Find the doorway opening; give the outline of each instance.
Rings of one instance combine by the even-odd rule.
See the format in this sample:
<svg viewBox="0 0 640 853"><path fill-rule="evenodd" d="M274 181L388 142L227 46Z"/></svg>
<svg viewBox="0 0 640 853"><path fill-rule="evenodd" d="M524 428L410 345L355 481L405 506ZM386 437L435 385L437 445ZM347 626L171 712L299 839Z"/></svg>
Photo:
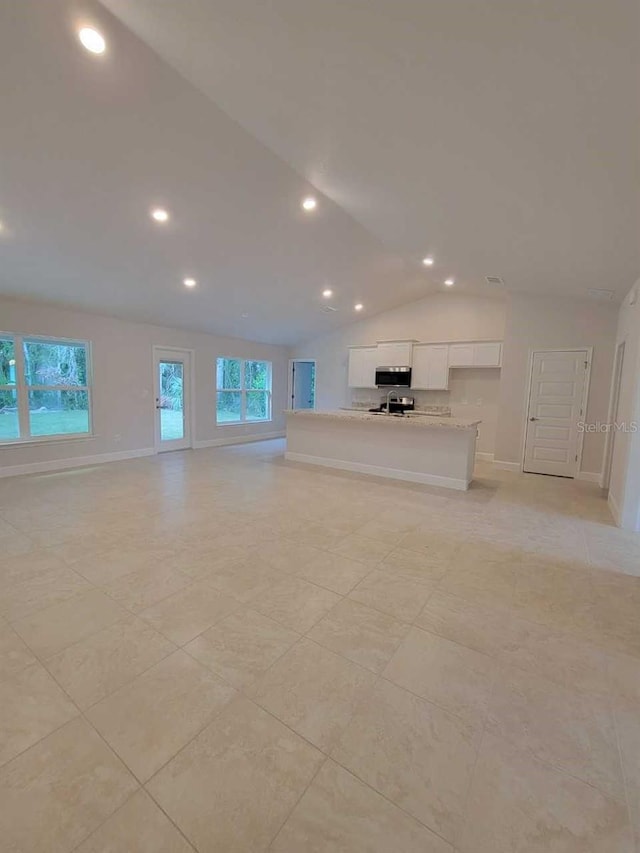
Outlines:
<svg viewBox="0 0 640 853"><path fill-rule="evenodd" d="M580 470L584 432L580 427L586 414L591 358L591 348L558 350L536 350L531 353L529 391L525 429L525 439L523 461L523 472L575 478Z"/></svg>
<svg viewBox="0 0 640 853"><path fill-rule="evenodd" d="M291 359L290 364L289 388L290 409L315 409L316 403L316 361L309 359Z"/></svg>
<svg viewBox="0 0 640 853"><path fill-rule="evenodd" d="M186 449L192 447L191 386L191 372L192 354L189 350L154 348L155 423L155 444L157 452Z"/></svg>

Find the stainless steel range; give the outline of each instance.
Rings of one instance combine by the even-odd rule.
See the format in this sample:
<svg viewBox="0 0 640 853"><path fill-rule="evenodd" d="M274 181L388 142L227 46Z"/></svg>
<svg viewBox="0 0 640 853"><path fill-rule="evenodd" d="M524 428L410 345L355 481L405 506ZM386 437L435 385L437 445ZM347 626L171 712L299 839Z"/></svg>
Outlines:
<svg viewBox="0 0 640 853"><path fill-rule="evenodd" d="M408 411L413 411L415 408L415 398L407 396L390 396L384 395L379 406L368 410L371 412L384 412L390 414L402 414Z"/></svg>

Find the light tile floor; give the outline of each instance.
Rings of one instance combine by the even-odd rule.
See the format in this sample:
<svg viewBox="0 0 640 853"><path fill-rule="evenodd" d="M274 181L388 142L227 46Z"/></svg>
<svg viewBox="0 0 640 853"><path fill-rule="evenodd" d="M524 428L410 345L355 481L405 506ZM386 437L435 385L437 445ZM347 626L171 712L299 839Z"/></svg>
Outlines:
<svg viewBox="0 0 640 853"><path fill-rule="evenodd" d="M0 481L0 849L25 853L186 853L261 853L640 853L640 538L615 529L600 491L591 484L503 472L483 463L469 493L455 493L285 463L280 441L183 453L65 472Z"/></svg>

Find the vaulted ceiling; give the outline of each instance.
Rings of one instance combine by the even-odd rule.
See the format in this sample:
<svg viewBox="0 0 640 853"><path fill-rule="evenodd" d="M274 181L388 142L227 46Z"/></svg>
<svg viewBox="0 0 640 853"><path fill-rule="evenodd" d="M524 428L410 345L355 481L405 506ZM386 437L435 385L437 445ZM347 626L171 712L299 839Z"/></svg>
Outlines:
<svg viewBox="0 0 640 853"><path fill-rule="evenodd" d="M289 344L353 320L355 301L371 314L442 289L445 276L455 277L455 289L496 295L483 276L502 276L508 289L577 296L605 288L620 299L640 272L638 247L640 186L639 16L636 0L480 0L106 0L101 4L76 0L0 1L0 59L3 75L0 145L0 292L53 300L134 318ZM98 58L80 48L76 33L82 23L94 25L107 39L107 52ZM160 227L148 217L153 205L166 206L172 218ZM299 201L310 193L319 199L316 212L304 213ZM321 290L332 288L335 312L324 313ZM189 292L181 284L186 275L199 281ZM420 262L429 253L436 261L428 270Z"/></svg>

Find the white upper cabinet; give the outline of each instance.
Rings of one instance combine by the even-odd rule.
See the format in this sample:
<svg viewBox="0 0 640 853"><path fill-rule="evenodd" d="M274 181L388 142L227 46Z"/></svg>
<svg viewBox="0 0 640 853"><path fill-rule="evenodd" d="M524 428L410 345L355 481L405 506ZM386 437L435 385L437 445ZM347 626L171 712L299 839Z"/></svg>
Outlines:
<svg viewBox="0 0 640 853"><path fill-rule="evenodd" d="M368 347L349 347L348 377L348 386L354 388L375 388L375 371L378 359L377 350L376 346Z"/></svg>
<svg viewBox="0 0 640 853"><path fill-rule="evenodd" d="M445 344L426 345L420 344L413 347L413 363L411 389L434 390L448 390L449 361L449 346Z"/></svg>
<svg viewBox="0 0 640 853"><path fill-rule="evenodd" d="M379 342L377 346L377 353L378 361L376 366L412 366L412 357L413 341L388 341L386 342Z"/></svg>
<svg viewBox="0 0 640 853"><path fill-rule="evenodd" d="M449 368L500 368L502 363L502 342L471 342L431 344L408 341L384 341L375 346L355 346L349 348L348 384L350 388L375 388L375 371L377 367L413 366L411 388L427 390L448 390Z"/></svg>
<svg viewBox="0 0 640 853"><path fill-rule="evenodd" d="M458 344L449 344L449 367L473 367L474 351L474 343L460 343Z"/></svg>
<svg viewBox="0 0 640 853"><path fill-rule="evenodd" d="M474 367L500 367L502 360L502 342L484 342L474 344Z"/></svg>
<svg viewBox="0 0 640 853"><path fill-rule="evenodd" d="M474 367L501 367L502 346L501 342L477 342L475 343L458 343L449 345L449 365L451 368Z"/></svg>

